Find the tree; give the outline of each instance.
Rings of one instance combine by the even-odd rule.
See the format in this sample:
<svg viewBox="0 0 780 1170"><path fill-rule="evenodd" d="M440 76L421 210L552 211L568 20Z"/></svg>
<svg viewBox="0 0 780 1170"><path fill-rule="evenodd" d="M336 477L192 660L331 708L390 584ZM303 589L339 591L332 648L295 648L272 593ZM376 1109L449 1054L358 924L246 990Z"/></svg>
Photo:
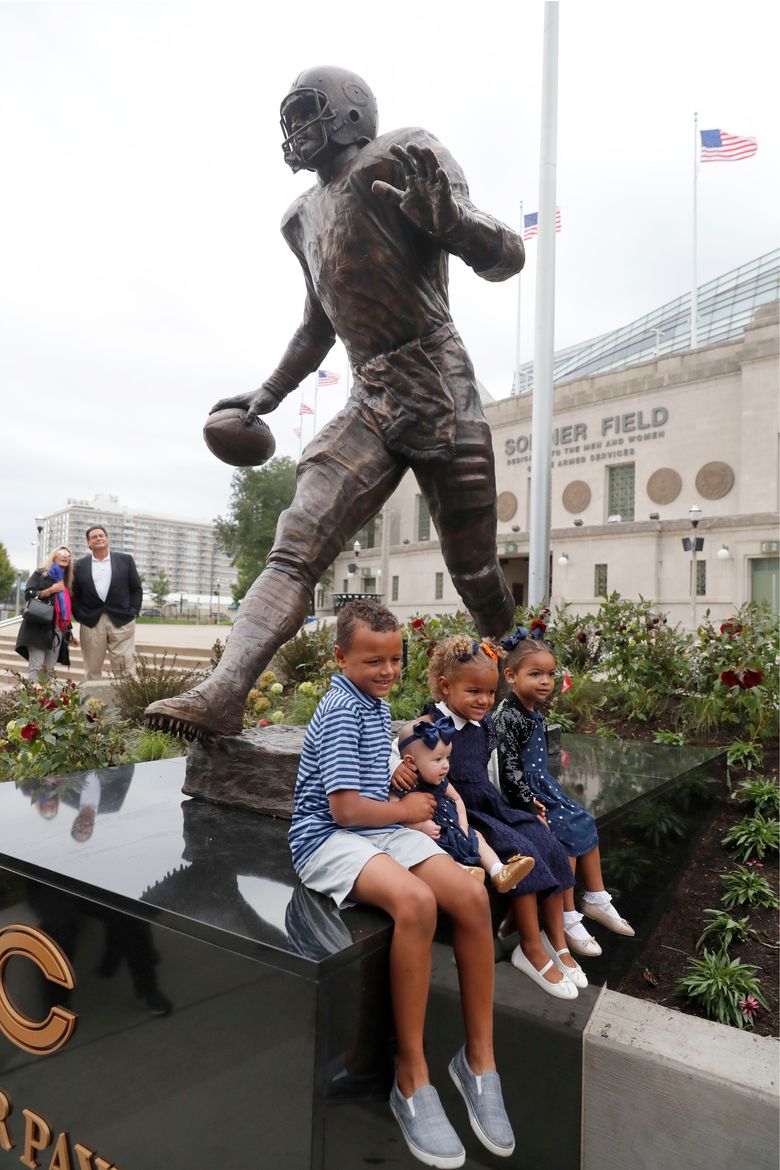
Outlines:
<svg viewBox="0 0 780 1170"><path fill-rule="evenodd" d="M149 592L156 606L162 609L165 604L168 595L171 591L171 584L164 570L160 569L152 581L149 587Z"/></svg>
<svg viewBox="0 0 780 1170"><path fill-rule="evenodd" d="M274 458L260 469L240 469L234 474L231 484L231 497L228 517L216 517L215 524L217 542L226 554L231 557L238 570L238 582L233 588L234 601L240 600L262 570L272 547L279 515L292 501L295 490L296 465L292 459L285 457Z"/></svg>
<svg viewBox="0 0 780 1170"><path fill-rule="evenodd" d="M16 581L16 572L10 561L7 550L4 545L0 542L0 600L7 600L11 598Z"/></svg>

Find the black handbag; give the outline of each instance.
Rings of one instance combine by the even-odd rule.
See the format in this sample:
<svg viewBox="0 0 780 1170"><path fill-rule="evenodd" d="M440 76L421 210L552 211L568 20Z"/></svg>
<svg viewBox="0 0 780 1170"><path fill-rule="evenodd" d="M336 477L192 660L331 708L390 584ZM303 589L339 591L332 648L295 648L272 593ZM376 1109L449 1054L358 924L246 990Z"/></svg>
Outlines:
<svg viewBox="0 0 780 1170"><path fill-rule="evenodd" d="M52 604L37 597L30 599L25 608L23 614L24 618L36 625L50 625L54 619L54 608Z"/></svg>

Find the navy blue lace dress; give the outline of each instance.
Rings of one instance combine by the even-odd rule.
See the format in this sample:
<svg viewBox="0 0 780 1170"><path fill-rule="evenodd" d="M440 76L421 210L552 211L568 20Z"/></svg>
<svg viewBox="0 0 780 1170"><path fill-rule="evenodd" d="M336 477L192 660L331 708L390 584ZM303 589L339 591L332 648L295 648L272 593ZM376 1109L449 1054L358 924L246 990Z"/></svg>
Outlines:
<svg viewBox="0 0 780 1170"><path fill-rule="evenodd" d="M499 739L498 755L501 790L508 802L524 809L528 807L528 796L535 797L545 805L550 828L570 856L578 857L598 847L598 834L594 818L562 789L547 768L547 747L543 716L538 712L528 710L512 692L502 701L496 711L495 721Z"/></svg>
<svg viewBox="0 0 780 1170"><path fill-rule="evenodd" d="M454 735L450 760L450 778L466 807L470 825L482 832L485 839L503 861L518 853L532 856L536 862L533 871L508 893L518 896L530 894L545 896L565 891L575 884L566 852L549 829L542 824L533 813L511 807L489 780L488 763L498 741L494 723L489 714L477 725L468 722ZM439 718L443 712L433 705L428 705L425 712Z"/></svg>
<svg viewBox="0 0 780 1170"><path fill-rule="evenodd" d="M440 835L435 842L457 862L464 865L479 866L480 862L478 841L475 830L470 826L467 835L461 828L454 799L446 793L449 786L449 780L445 779L438 784L430 784L421 780L412 791L419 791L433 796L436 801L436 807L431 819L440 827Z"/></svg>

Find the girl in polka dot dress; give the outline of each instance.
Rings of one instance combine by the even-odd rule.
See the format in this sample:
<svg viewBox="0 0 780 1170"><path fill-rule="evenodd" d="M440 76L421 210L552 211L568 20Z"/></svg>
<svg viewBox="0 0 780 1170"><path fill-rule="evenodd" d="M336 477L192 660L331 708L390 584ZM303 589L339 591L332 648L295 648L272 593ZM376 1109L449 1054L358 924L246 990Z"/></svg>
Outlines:
<svg viewBox="0 0 780 1170"><path fill-rule="evenodd" d="M578 873L585 887L579 913L575 908L573 890L569 888L564 895L564 932L569 948L579 954L592 956L602 953L599 945L582 924L583 915L622 935L634 936L634 929L618 913L605 889L601 870L598 835L594 818L565 792L548 771L547 748L543 715L540 710L546 706L554 691L556 664L554 653L538 628L530 633L519 625L514 633L500 643L506 654L503 672L513 691L497 707L495 718L499 739L498 755L500 787L505 798L513 807L530 811L542 806L551 830L566 850L573 871Z"/></svg>

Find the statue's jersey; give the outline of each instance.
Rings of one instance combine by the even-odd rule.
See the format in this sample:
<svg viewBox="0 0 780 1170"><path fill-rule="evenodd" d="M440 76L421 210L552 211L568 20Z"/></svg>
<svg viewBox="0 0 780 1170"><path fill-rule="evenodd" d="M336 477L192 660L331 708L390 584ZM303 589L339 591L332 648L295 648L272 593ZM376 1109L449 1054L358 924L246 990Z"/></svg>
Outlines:
<svg viewBox="0 0 780 1170"><path fill-rule="evenodd" d="M463 171L444 146L424 129L406 128L380 137L361 148L342 177L309 189L290 206L282 221L282 234L301 262L311 297L318 302L333 330L345 344L353 366L428 334L451 320L447 293L448 251L458 255L485 279L502 280L521 269L524 257L523 243L515 233L471 204ZM388 149L393 145L405 146L410 143L431 148L448 177L463 220L445 244L415 226L395 204L372 194L372 184L378 179L403 190L406 185L403 167Z"/></svg>

